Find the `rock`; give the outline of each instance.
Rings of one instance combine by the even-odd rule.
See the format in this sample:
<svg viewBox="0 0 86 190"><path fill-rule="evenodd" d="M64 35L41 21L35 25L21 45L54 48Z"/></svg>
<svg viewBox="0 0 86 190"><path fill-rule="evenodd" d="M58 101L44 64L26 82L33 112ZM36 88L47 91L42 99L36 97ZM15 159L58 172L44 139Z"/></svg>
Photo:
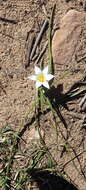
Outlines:
<svg viewBox="0 0 86 190"><path fill-rule="evenodd" d="M33 128L28 132L29 140L28 138L28 143L32 141L35 142L38 140L40 140L40 135L39 137L38 129ZM41 128L41 132L40 130L42 138L44 139L45 137L44 138L45 135L43 130Z"/></svg>
<svg viewBox="0 0 86 190"><path fill-rule="evenodd" d="M79 12L75 10L69 10L66 14L62 19L60 25L60 29L55 32L52 42L52 49L53 59L54 63L63 64L61 65L65 65L69 66L72 61L72 58L75 52L78 42L79 41L82 30L83 25L85 21L86 15L86 13L82 12Z"/></svg>
<svg viewBox="0 0 86 190"><path fill-rule="evenodd" d="M83 8L85 12L86 10L86 0L82 0L84 1L82 2L83 4Z"/></svg>

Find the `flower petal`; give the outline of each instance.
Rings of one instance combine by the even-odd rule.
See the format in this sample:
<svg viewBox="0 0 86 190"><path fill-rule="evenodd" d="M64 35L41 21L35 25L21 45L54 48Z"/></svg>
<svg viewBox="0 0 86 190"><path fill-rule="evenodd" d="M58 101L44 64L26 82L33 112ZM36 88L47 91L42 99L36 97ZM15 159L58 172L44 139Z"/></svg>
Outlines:
<svg viewBox="0 0 86 190"><path fill-rule="evenodd" d="M46 76L46 80L48 80L48 81L54 78L54 75L50 74L46 74L48 75L44 75Z"/></svg>
<svg viewBox="0 0 86 190"><path fill-rule="evenodd" d="M42 83L38 81L36 81L36 88L40 88L38 87L42 86Z"/></svg>
<svg viewBox="0 0 86 190"><path fill-rule="evenodd" d="M43 74L48 74L48 66L46 66L43 70Z"/></svg>
<svg viewBox="0 0 86 190"><path fill-rule="evenodd" d="M37 75L41 73L41 69L39 67L35 66L35 74Z"/></svg>
<svg viewBox="0 0 86 190"><path fill-rule="evenodd" d="M35 81L36 81L36 76L34 75L31 76L27 78Z"/></svg>
<svg viewBox="0 0 86 190"><path fill-rule="evenodd" d="M43 82L42 85L47 88L49 89L49 85L48 82Z"/></svg>

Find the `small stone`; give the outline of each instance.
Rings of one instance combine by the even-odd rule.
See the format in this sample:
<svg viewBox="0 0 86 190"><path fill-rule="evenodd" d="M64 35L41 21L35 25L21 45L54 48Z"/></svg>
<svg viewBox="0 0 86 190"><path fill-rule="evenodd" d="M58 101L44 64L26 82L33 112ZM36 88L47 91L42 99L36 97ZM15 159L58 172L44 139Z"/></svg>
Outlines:
<svg viewBox="0 0 86 190"><path fill-rule="evenodd" d="M40 138L38 131L38 129L32 128L29 132L28 137L29 135L29 141L34 140L39 140ZM44 137L44 132L41 128L41 135L43 139Z"/></svg>

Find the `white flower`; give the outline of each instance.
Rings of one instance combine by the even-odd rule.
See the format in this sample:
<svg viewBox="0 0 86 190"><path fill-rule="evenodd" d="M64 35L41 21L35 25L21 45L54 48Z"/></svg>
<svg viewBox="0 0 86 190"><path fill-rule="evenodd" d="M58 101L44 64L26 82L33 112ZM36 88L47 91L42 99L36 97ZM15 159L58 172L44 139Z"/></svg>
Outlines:
<svg viewBox="0 0 86 190"><path fill-rule="evenodd" d="M36 81L36 88L38 88L43 85L45 87L49 89L49 86L48 81L50 81L54 76L52 74L48 74L48 67L49 66L45 67L42 71L39 67L35 66L35 75L33 75L29 77L28 78L32 80Z"/></svg>

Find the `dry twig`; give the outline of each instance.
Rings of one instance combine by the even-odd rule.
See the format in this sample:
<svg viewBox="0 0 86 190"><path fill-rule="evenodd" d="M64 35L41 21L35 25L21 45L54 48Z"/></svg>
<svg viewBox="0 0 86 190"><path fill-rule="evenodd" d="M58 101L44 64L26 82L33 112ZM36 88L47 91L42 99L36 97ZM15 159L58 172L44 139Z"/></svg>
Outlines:
<svg viewBox="0 0 86 190"><path fill-rule="evenodd" d="M30 56L30 61L32 59L35 53L37 47L40 41L45 30L48 24L48 20L45 20L43 25L38 35L33 48Z"/></svg>

